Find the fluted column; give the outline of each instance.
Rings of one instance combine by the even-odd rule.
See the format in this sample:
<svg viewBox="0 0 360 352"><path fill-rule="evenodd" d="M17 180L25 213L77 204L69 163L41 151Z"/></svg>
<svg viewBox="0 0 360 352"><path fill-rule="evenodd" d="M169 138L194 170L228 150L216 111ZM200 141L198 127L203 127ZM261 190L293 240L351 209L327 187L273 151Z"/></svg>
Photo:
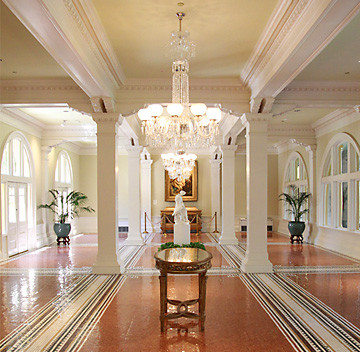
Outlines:
<svg viewBox="0 0 360 352"><path fill-rule="evenodd" d="M113 113L93 113L93 118L97 124L97 193L98 205L97 209L98 227L98 248L97 259L92 271L96 274L118 274L124 271L123 263L120 260L117 255L118 230L117 217L117 199L118 195L117 186L117 132L119 120L119 114Z"/></svg>
<svg viewBox="0 0 360 352"><path fill-rule="evenodd" d="M124 244L129 245L140 245L145 244L141 234L141 222L140 218L141 214L140 191L140 154L144 148L141 146L130 146L127 148L128 156L128 224L129 228L128 233L128 237Z"/></svg>
<svg viewBox="0 0 360 352"><path fill-rule="evenodd" d="M151 219L151 166L153 162L150 157L150 154L146 153L142 153L141 158L141 220L142 228L141 226L142 233L145 229L145 223L144 218L146 213L149 219ZM147 231L150 232L151 230L151 225L147 220Z"/></svg>
<svg viewBox="0 0 360 352"><path fill-rule="evenodd" d="M237 244L238 241L235 235L235 152L238 146L234 145L221 145L222 157L222 230L220 239L220 243L225 244Z"/></svg>
<svg viewBox="0 0 360 352"><path fill-rule="evenodd" d="M212 157L210 161L211 167L211 215L213 216L216 211L217 215L218 224L218 230L221 230L221 217L220 219L221 212L221 208L220 175L220 167L221 163L220 154L216 152ZM213 222L210 226L214 226ZM213 230L210 227L209 231Z"/></svg>
<svg viewBox="0 0 360 352"><path fill-rule="evenodd" d="M241 269L245 272L249 273L258 272L272 272L272 265L268 258L267 245L267 134L269 114L254 114L250 113L242 115L242 121L245 125L246 129L246 164L247 186L247 246L246 255L242 263Z"/></svg>

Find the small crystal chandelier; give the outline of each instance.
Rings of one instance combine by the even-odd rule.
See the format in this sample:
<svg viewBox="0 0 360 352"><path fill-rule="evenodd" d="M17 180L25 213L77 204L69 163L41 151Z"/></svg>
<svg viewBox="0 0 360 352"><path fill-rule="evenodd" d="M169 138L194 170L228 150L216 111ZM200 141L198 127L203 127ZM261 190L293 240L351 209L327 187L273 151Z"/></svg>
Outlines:
<svg viewBox="0 0 360 352"><path fill-rule="evenodd" d="M180 12L177 16L179 20L179 31L173 32L171 38L170 49L173 60L172 69L173 74L172 83L172 104L154 104L150 105L146 108L139 110L138 115L142 123L142 128L145 135L147 144L151 146L162 147L171 147L177 150L184 150L190 147L195 148L212 146L216 141L216 137L219 133L219 128L218 124L222 116L221 110L216 106L208 107L204 103L193 104L189 104L189 61L190 57L194 56L194 44L189 38L189 32L181 30L181 22L185 14Z"/></svg>
<svg viewBox="0 0 360 352"><path fill-rule="evenodd" d="M194 167L197 156L193 154L187 154L183 151L179 151L175 154L173 153L163 154L161 155L163 162L164 167L167 172L168 170L168 174L171 179L175 179L180 182L189 178Z"/></svg>

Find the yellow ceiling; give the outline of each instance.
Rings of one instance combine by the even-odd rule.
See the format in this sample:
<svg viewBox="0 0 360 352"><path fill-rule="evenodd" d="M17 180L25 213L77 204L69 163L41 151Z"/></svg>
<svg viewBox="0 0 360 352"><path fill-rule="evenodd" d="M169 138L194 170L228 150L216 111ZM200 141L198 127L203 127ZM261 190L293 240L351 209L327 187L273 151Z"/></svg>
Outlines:
<svg viewBox="0 0 360 352"><path fill-rule="evenodd" d="M20 108L20 110L31 116L46 125L58 125L63 124L67 126L74 125L95 125L95 123L90 116L85 115L81 113L70 109L71 108L65 107L28 107L26 108Z"/></svg>
<svg viewBox="0 0 360 352"><path fill-rule="evenodd" d="M23 79L52 78L60 78L69 77L61 67L50 55L6 6L1 0L0 2L0 57L2 60L0 63L0 79Z"/></svg>
<svg viewBox="0 0 360 352"><path fill-rule="evenodd" d="M321 81L339 81L360 82L360 44L359 40L360 36L360 12L334 39L297 77L296 80Z"/></svg>
<svg viewBox="0 0 360 352"><path fill-rule="evenodd" d="M184 0L185 6L178 7L178 0L155 0L151 1L139 0L92 0L127 78L153 78L170 77L171 69L171 59L166 54L171 32L178 30L178 21L175 14L179 11L185 12L186 16L183 21L183 30L190 30L190 36L196 45L196 57L192 58L190 64L190 77L218 78L239 77L241 70L248 59L264 28L278 0Z"/></svg>

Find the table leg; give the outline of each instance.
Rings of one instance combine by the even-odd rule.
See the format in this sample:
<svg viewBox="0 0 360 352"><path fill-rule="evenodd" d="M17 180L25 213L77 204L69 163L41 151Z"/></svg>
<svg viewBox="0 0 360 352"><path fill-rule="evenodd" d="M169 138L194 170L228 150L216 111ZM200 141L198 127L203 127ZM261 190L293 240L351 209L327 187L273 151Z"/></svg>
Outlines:
<svg viewBox="0 0 360 352"><path fill-rule="evenodd" d="M159 277L160 283L160 316L161 328L161 332L164 332L165 316L166 318L167 308L167 274L165 273L166 274L161 273Z"/></svg>
<svg viewBox="0 0 360 352"><path fill-rule="evenodd" d="M199 307L200 323L200 327L201 331L204 331L205 325L205 314L206 294L206 289L207 277L206 273L200 273L199 276Z"/></svg>

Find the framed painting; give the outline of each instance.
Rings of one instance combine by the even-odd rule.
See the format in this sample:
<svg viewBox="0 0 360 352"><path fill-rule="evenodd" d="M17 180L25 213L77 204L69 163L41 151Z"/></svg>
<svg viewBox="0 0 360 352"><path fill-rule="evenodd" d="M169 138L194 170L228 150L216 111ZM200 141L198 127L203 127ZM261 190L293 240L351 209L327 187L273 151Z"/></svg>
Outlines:
<svg viewBox="0 0 360 352"><path fill-rule="evenodd" d="M168 171L165 171L165 201L171 202L175 201L175 196L182 190L187 193L182 197L183 201L197 201L198 196L197 191L198 165L196 160L195 165L192 171L191 175L188 180L183 180L180 182L176 180L171 180L168 175Z"/></svg>

